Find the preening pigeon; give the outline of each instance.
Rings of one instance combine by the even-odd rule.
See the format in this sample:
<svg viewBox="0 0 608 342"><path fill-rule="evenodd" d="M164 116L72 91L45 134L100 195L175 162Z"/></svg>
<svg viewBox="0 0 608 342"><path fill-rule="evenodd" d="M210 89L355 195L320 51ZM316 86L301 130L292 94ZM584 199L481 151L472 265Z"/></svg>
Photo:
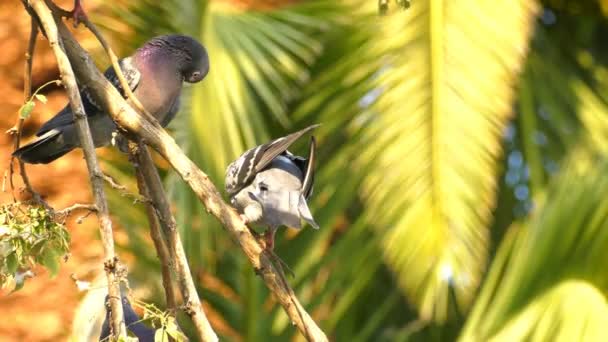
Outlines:
<svg viewBox="0 0 608 342"><path fill-rule="evenodd" d="M132 91L148 112L158 119L162 126L166 126L174 117L179 108L179 100L183 82L196 83L202 80L209 72L209 60L205 48L196 40L188 36L173 34L155 37L147 42L132 55L119 61L121 69ZM15 151L13 155L28 163L49 163L80 146L71 109L68 104L65 108L44 124L36 134L39 138ZM111 141L113 133L118 129L110 116L94 101L86 86L81 86L80 93L89 123L95 147L107 146ZM109 67L105 73L105 77L126 97L113 68Z"/></svg>
<svg viewBox="0 0 608 342"><path fill-rule="evenodd" d="M288 147L306 133L320 125L313 125L294 133L248 150L228 166L226 173L225 186L232 204L238 211L246 223L257 223L268 228L265 233L266 247L269 251L273 250L275 233L279 226L287 226L300 229L302 219L316 229L319 228L308 207L307 200L312 192L314 180L315 146L315 138L311 137L310 147L308 158L296 156L287 151Z"/></svg>

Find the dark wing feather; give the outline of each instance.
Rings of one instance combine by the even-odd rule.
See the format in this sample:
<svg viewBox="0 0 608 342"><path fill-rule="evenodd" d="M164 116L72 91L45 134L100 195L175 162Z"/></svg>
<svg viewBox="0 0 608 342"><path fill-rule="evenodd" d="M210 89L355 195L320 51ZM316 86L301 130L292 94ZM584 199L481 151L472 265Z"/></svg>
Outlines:
<svg viewBox="0 0 608 342"><path fill-rule="evenodd" d="M37 136L41 136L52 129L68 125L73 123L73 115L69 104L43 125L36 134ZM134 91L139 83L141 76L139 72L132 62L132 58L124 58L119 61L119 64L127 82L132 91ZM102 108L94 100L86 86L82 86L80 89L80 93L83 105L87 116L93 116L102 113ZM120 85L120 82L112 66L105 71L104 75L119 91L124 97L125 95L123 89Z"/></svg>
<svg viewBox="0 0 608 342"><path fill-rule="evenodd" d="M276 139L266 144L262 145L264 147L263 152L256 162L255 167L256 172L259 172L265 169L277 156L281 154L285 151L297 140L306 133L319 126L317 123L316 125L312 125L301 130L281 138Z"/></svg>
<svg viewBox="0 0 608 342"><path fill-rule="evenodd" d="M313 129L320 125L312 125L292 134L276 139L264 144L251 149L242 154L237 160L230 164L227 170L225 186L229 195L235 194L248 185L254 179L256 174L262 171L279 155L285 152L287 148L303 135Z"/></svg>
<svg viewBox="0 0 608 342"><path fill-rule="evenodd" d="M302 193L307 200L311 196L313 189L315 172L314 167L315 169L316 157L316 142L314 136L311 136L311 138L309 150L309 154L304 175L304 179L302 183Z"/></svg>

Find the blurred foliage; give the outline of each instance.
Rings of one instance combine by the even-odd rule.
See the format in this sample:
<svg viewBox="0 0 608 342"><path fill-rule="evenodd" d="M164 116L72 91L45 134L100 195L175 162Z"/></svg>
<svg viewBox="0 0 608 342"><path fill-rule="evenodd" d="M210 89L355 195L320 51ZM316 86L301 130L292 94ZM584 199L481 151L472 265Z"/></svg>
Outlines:
<svg viewBox="0 0 608 342"><path fill-rule="evenodd" d="M313 123L323 123L318 132L319 164L312 209L321 230L281 231L275 249L297 273L292 282L299 298L332 339L361 341L444 340L608 340L606 296L606 220L608 129L608 65L606 1L545 0L492 1L395 1L349 0L275 1L258 8L255 1L150 0L118 1L105 7L94 19L109 32L125 55L153 35L178 31L197 37L208 49L212 67L207 79L185 91L182 110L170 127L180 146L223 189L224 167L247 148ZM209 316L222 339L234 341L293 340L298 334L233 243L174 172L164 173L188 256ZM163 305L158 262L148 237L145 214L128 199L113 192L111 211L121 220L130 239L121 248L138 256L130 270L131 286L151 289L150 299ZM121 183L134 187L132 171L124 157L111 154L104 168ZM386 15L378 16L383 2L389 6ZM187 319L179 323L191 335Z"/></svg>
<svg viewBox="0 0 608 342"><path fill-rule="evenodd" d="M44 207L32 206L24 203L16 202L0 205L0 287L5 288L12 286L12 292L19 290L23 287L26 279L34 275L32 270L37 264L44 266L53 277L58 273L61 260L67 257L69 250L70 235L64 224L59 222Z"/></svg>
<svg viewBox="0 0 608 342"><path fill-rule="evenodd" d="M135 306L143 309L144 314L142 320L151 323L152 327L156 329L155 336L155 341L163 342L167 342L171 340L178 342L188 341L186 337L180 330L174 316L166 311L161 310L152 304L136 301Z"/></svg>

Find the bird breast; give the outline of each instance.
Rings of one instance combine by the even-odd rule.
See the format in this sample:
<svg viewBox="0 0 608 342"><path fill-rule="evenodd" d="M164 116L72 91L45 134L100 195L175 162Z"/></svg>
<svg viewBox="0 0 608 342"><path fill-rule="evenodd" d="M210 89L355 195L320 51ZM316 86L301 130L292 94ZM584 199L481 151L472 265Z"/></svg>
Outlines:
<svg viewBox="0 0 608 342"><path fill-rule="evenodd" d="M150 112L158 121L163 121L177 99L180 95L182 87L182 77L178 72L175 66L172 62L166 60L167 56L159 55L157 56L148 56L148 58L142 58L137 55L135 63L142 76L139 85L135 90L134 93L149 113Z"/></svg>

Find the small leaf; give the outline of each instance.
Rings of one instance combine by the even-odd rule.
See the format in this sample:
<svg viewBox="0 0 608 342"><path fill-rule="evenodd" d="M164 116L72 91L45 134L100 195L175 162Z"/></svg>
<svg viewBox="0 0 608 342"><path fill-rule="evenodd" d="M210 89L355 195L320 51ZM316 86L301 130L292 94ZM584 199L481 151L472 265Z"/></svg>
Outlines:
<svg viewBox="0 0 608 342"><path fill-rule="evenodd" d="M11 252L6 258L6 265L8 273L11 275L15 274L16 271L18 267L18 261L17 256L15 252Z"/></svg>
<svg viewBox="0 0 608 342"><path fill-rule="evenodd" d="M34 243L31 248L29 252L29 255L36 257L40 254L44 246L46 241L41 239L35 242Z"/></svg>
<svg viewBox="0 0 608 342"><path fill-rule="evenodd" d="M45 96L41 94L37 94L36 93L35 98L42 103L46 104L47 102L47 100L46 96Z"/></svg>
<svg viewBox="0 0 608 342"><path fill-rule="evenodd" d="M51 275L52 278L56 276L59 270L59 267L58 254L54 249L50 248L45 250L42 256L42 265L46 267L49 271Z"/></svg>
<svg viewBox="0 0 608 342"><path fill-rule="evenodd" d="M161 328L156 330L154 340L156 342L168 342L169 340L169 335L168 335L166 330Z"/></svg>
<svg viewBox="0 0 608 342"><path fill-rule="evenodd" d="M181 332L178 326L174 317L169 317L166 329L167 334L177 341L186 341L187 337Z"/></svg>
<svg viewBox="0 0 608 342"><path fill-rule="evenodd" d="M22 119L26 119L29 117L35 106L35 104L34 102L30 100L23 105L20 110L20 118Z"/></svg>

